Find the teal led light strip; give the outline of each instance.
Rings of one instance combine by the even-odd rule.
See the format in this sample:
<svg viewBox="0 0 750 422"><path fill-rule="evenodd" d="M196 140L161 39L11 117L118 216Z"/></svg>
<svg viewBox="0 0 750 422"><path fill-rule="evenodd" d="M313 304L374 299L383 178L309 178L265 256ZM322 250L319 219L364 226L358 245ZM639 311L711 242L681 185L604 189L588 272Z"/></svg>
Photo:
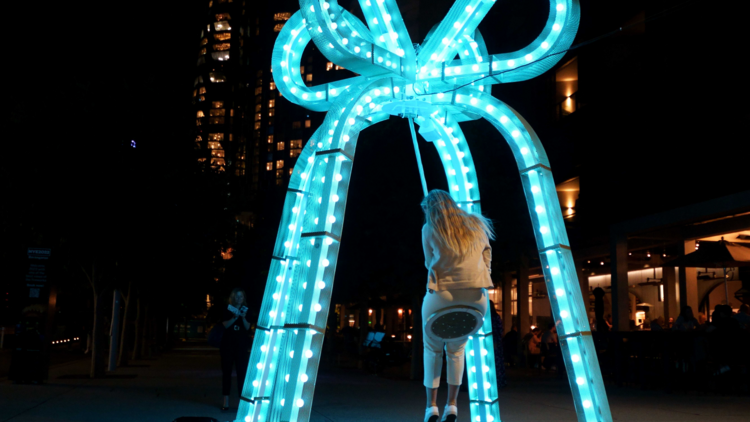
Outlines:
<svg viewBox="0 0 750 422"><path fill-rule="evenodd" d="M393 104L421 101L415 121L421 136L435 146L443 164L451 196L469 212L481 212L478 181L470 149L459 122L485 118L505 137L517 162L527 200L567 370L579 422L612 421L592 340L552 175L544 149L532 128L517 112L490 94L490 84L524 81L544 73L561 59L577 32L579 13L578 0L551 0L547 24L535 41L519 51L490 56L477 27L495 2L491 0L457 0L444 19L428 35L417 55L394 0L359 0L366 23L343 9L336 1L300 0L300 10L290 18L278 35L272 61L275 84L287 100L311 110L328 112L323 122L302 150L290 179L266 287L237 418L237 422L309 422L323 339L322 329L326 324L343 226L348 189L360 131L389 117ZM469 339L466 350L472 422L500 422L490 318L486 318L480 331ZM302 53L310 41L331 61L361 75L333 83L307 87L299 72ZM482 77L475 84L459 87Z"/></svg>

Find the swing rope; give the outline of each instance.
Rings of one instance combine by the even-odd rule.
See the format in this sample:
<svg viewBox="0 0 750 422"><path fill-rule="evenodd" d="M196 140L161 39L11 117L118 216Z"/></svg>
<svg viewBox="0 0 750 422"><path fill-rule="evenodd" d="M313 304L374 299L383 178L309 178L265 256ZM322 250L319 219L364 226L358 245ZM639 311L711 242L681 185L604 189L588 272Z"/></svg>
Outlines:
<svg viewBox="0 0 750 422"><path fill-rule="evenodd" d="M424 195L426 198L428 191L422 163L421 156L414 127L413 118L409 116L408 121L409 119L410 130L412 138L420 176Z"/></svg>

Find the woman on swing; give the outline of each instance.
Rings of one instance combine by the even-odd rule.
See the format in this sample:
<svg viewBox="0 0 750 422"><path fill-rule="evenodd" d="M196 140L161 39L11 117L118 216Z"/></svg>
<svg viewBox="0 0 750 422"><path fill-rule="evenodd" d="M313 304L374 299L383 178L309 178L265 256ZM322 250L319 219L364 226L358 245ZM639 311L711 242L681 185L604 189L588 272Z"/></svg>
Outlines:
<svg viewBox="0 0 750 422"><path fill-rule="evenodd" d="M487 311L487 288L493 288L493 283L490 277L491 251L489 240L495 238L491 222L480 214L467 213L459 207L447 192L440 190L431 190L421 203L426 222L422 229L422 240L426 266L428 270L428 283L422 309L423 323L438 311L452 306L461 305L474 308L485 315ZM441 421L455 422L457 417L457 399L464 372L464 349L468 340L464 339L456 342L442 341L428 335L423 325L424 353L424 384L426 388L426 405L425 422L437 422L439 415L437 404L437 391L440 383L443 347L446 351L448 392L448 397Z"/></svg>

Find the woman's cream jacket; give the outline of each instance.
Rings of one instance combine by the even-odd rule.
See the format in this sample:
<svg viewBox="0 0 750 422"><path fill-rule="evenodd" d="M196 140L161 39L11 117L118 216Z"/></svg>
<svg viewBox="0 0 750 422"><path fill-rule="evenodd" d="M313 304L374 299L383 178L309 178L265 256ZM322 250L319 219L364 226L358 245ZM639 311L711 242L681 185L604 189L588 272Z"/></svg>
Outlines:
<svg viewBox="0 0 750 422"><path fill-rule="evenodd" d="M485 235L477 240L478 244L473 247L469 252L462 256L458 255L441 245L431 227L426 223L422 229L422 240L425 259L425 265L428 270L428 279L427 288L436 291L481 288L494 288L490 275L492 254L488 239Z"/></svg>

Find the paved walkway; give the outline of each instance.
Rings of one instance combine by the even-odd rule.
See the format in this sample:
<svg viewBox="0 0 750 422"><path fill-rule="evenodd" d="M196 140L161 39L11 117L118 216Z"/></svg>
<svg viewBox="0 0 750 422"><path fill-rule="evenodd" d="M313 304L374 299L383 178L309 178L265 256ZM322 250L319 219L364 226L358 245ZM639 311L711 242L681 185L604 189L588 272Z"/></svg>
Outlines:
<svg viewBox="0 0 750 422"><path fill-rule="evenodd" d="M112 377L96 380L75 378L87 372L89 361L81 360L51 368L49 383L42 385L15 385L7 380L0 380L0 421L25 422L102 422L170 422L180 416L210 416L222 421L234 420L234 413L223 413L219 410L221 377L218 352L211 350L194 350L172 351L155 360L133 362L136 366L118 369ZM319 374L311 422L422 421L424 390L419 382L381 378L355 370L324 368ZM635 422L750 421L750 408L747 397L689 394L665 394L661 392L609 388L612 411L616 421ZM511 381L501 396L501 414L504 422L577 421L566 381L546 378L522 377ZM468 422L468 396L462 392L459 403L460 421ZM440 391L439 400L444 400L446 391ZM232 403L236 410L237 402L236 393Z"/></svg>

